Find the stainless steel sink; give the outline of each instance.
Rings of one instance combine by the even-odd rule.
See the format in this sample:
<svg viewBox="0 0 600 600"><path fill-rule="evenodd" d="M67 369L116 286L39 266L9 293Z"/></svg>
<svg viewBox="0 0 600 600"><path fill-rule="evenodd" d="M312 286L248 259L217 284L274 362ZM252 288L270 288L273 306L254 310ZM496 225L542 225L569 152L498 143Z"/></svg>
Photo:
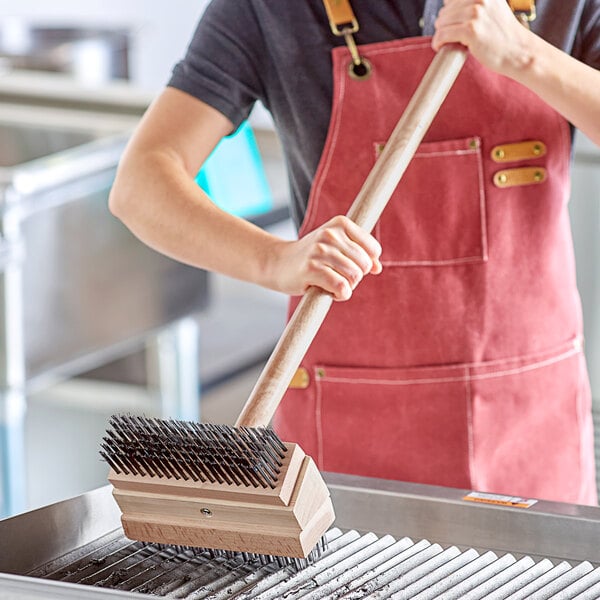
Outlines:
<svg viewBox="0 0 600 600"><path fill-rule="evenodd" d="M22 432L27 392L59 377L72 376L108 362L142 346L151 338L162 347L158 354L171 389L163 389L171 414L184 418L197 417L197 335L195 322L189 316L203 309L208 302L207 273L171 260L142 245L108 210L107 199L119 157L128 138L128 131L112 137L98 137L98 126L90 119L90 131L0 123L0 515L24 509L24 453Z"/></svg>

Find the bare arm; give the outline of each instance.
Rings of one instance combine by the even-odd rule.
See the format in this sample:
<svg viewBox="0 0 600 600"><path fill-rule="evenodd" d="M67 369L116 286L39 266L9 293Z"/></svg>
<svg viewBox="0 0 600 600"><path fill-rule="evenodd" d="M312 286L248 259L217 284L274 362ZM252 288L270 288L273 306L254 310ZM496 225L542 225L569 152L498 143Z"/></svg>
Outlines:
<svg viewBox="0 0 600 600"><path fill-rule="evenodd" d="M132 138L122 158L110 196L110 208L140 239L153 248L182 262L255 283L290 294L302 294L309 285L316 285L332 293L337 300L346 300L365 273L381 271L378 257L381 249L374 239L344 217L337 218L296 242L284 241L243 220L220 210L194 182L194 177L219 140L232 131L232 125L226 117L208 105L176 89L167 88L150 107Z"/></svg>
<svg viewBox="0 0 600 600"><path fill-rule="evenodd" d="M468 47L471 53L485 66L528 87L600 146L600 71L582 63L548 43L518 23L505 0L445 0L445 6L441 9L436 22L436 32L433 39L433 47L437 50L445 43L461 43Z"/></svg>

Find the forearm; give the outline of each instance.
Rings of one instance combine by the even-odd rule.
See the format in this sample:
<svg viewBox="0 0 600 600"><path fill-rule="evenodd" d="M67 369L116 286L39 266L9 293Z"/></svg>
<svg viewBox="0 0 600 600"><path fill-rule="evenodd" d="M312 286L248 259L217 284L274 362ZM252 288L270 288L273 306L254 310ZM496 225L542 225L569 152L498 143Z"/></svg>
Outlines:
<svg viewBox="0 0 600 600"><path fill-rule="evenodd" d="M233 125L226 117L208 105L177 90L167 88L150 107L129 143L120 163L110 197L110 210L139 238L154 249L181 262L261 285L291 295L303 294L309 286L317 286L332 294L336 300L347 300L364 274L381 272L379 243L370 235L345 217L336 217L296 241L289 241L278 238L242 219L232 216L218 208L194 182L194 176L221 138L232 130Z"/></svg>
<svg viewBox="0 0 600 600"><path fill-rule="evenodd" d="M600 139L600 72L559 50L521 25L513 15L505 0L445 0L444 6L439 12L432 44L435 50L448 43L462 43L476 59L490 69L515 80L529 88L599 145Z"/></svg>
<svg viewBox="0 0 600 600"><path fill-rule="evenodd" d="M600 72L573 58L525 29L523 38L526 43L522 48L522 58L509 66L505 74L526 86L533 91L597 144L600 145Z"/></svg>
<svg viewBox="0 0 600 600"><path fill-rule="evenodd" d="M121 163L111 194L110 203L111 209L137 237L152 248L177 260L197 267L220 272L229 276L273 288L277 286L270 276L269 260L274 254L274 247L284 242L246 221L228 214L217 207L197 185L176 158L163 151L156 150L148 153L133 152L131 157L126 155Z"/></svg>

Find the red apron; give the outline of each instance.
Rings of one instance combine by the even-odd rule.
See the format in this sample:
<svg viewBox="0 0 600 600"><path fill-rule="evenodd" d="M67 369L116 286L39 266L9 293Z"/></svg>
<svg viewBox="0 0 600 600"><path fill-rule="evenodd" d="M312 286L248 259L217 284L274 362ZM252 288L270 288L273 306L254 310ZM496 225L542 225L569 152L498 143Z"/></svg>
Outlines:
<svg viewBox="0 0 600 600"><path fill-rule="evenodd" d="M373 232L382 244L383 274L363 279L348 302L335 303L302 363L311 377L306 389L289 389L273 422L282 439L299 442L322 470L580 503L596 503L591 399L582 347L582 321L567 207L569 189L570 137L566 121L525 87L487 70L470 57ZM334 96L331 123L300 236L336 215L346 213L432 58L429 37L364 45L359 49L373 66L371 77L359 81L348 76L349 55L345 46L333 49Z"/></svg>

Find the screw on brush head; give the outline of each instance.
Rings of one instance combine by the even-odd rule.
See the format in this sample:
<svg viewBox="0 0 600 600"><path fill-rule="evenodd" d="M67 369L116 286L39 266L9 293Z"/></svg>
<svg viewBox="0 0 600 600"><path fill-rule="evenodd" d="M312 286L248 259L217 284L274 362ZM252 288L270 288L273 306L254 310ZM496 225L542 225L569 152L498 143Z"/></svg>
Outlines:
<svg viewBox="0 0 600 600"><path fill-rule="evenodd" d="M287 448L273 431L265 428L236 428L227 426L126 415L113 415L109 422L111 427L103 439L100 454L115 472L120 473L163 478L170 478L224 484L275 488Z"/></svg>

